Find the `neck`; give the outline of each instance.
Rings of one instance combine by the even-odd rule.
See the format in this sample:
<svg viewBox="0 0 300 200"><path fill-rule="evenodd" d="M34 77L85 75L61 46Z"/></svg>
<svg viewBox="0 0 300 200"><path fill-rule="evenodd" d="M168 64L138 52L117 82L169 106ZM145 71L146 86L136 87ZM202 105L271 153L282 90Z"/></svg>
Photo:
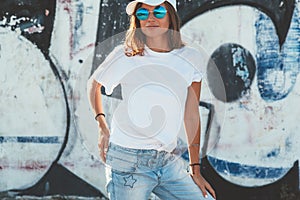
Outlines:
<svg viewBox="0 0 300 200"><path fill-rule="evenodd" d="M148 37L146 40L146 43L149 48L154 51L159 52L169 52L170 50L169 44L168 41L168 37L163 37L164 36L157 38L158 37L152 38Z"/></svg>

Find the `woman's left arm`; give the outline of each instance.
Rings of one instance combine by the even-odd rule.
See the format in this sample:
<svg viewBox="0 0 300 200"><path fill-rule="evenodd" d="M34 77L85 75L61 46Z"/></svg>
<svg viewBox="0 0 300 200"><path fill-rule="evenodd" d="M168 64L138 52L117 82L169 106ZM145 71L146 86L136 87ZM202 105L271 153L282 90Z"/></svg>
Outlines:
<svg viewBox="0 0 300 200"><path fill-rule="evenodd" d="M198 165L199 161L200 141L200 134L201 126L200 121L199 104L201 89L201 82L193 82L191 86L188 89L188 93L185 107L184 120L185 128L187 137L189 157L190 159L190 164L197 164L190 166L191 176L196 184L198 185L202 192L204 197L208 196L207 195L207 191L216 199L215 192L211 186L202 176L200 172L200 165Z"/></svg>

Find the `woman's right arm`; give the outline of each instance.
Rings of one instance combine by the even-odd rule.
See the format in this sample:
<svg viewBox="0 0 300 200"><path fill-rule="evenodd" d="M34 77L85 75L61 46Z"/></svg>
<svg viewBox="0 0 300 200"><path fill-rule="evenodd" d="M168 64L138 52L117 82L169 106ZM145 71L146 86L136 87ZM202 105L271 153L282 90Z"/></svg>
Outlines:
<svg viewBox="0 0 300 200"><path fill-rule="evenodd" d="M89 102L94 114L94 116L96 116L100 113L104 113L104 110L102 104L101 84L92 79L91 78L88 82L87 88L88 94ZM96 119L98 123L99 130L98 145L100 156L103 161L106 162L106 154L108 147L110 132L106 121L104 116L103 115L99 115Z"/></svg>

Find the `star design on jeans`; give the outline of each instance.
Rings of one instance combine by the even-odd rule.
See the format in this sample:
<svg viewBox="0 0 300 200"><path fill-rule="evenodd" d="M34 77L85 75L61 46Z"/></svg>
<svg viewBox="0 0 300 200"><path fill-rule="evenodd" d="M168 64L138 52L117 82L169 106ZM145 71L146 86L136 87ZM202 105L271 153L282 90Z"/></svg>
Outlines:
<svg viewBox="0 0 300 200"><path fill-rule="evenodd" d="M133 178L133 175L131 175L127 177L124 177L125 182L124 186L128 186L132 188L133 188L133 186L134 184L137 180Z"/></svg>

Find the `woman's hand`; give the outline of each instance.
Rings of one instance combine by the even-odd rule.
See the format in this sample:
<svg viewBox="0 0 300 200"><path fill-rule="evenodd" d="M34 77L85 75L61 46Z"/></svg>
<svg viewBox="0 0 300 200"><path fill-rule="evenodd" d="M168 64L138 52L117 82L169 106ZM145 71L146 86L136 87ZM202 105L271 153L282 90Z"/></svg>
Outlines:
<svg viewBox="0 0 300 200"><path fill-rule="evenodd" d="M103 161L105 164L106 160L106 155L108 148L110 134L109 129L105 127L106 128L103 128L99 127L99 133L98 142L98 146L100 157Z"/></svg>
<svg viewBox="0 0 300 200"><path fill-rule="evenodd" d="M196 173L194 174L190 174L192 178L196 185L198 185L198 186L201 190L204 197L207 198L207 190L214 198L215 199L216 199L216 195L215 192L211 186L204 178L200 173Z"/></svg>

